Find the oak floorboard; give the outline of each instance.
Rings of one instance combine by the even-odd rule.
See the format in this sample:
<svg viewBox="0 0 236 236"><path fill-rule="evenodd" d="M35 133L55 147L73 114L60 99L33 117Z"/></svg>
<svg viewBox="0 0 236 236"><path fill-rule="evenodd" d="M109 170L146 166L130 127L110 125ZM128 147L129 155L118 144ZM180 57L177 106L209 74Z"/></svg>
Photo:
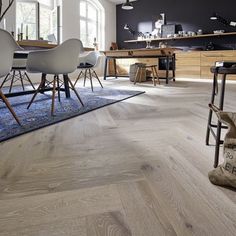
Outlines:
<svg viewBox="0 0 236 236"><path fill-rule="evenodd" d="M132 235L131 231L124 218L124 215L120 212L108 212L103 214L87 216L86 219L87 235L90 236L132 236Z"/></svg>
<svg viewBox="0 0 236 236"><path fill-rule="evenodd" d="M162 82L155 87L149 82L134 85L125 78L109 79L103 82L104 86L113 88L145 91L146 93L74 118L21 136L5 142L0 143L0 236L28 236L54 235L105 236L121 235L128 236L157 236L168 235L188 236L192 235L227 236L235 235L236 229L236 196L235 191L212 185L209 181L207 174L213 168L214 146L205 146L205 138L208 109L211 91L211 81L195 80L178 80L167 85ZM231 82L226 85L225 108L234 111L236 99L236 83ZM82 81L78 81L78 87L82 87Z"/></svg>

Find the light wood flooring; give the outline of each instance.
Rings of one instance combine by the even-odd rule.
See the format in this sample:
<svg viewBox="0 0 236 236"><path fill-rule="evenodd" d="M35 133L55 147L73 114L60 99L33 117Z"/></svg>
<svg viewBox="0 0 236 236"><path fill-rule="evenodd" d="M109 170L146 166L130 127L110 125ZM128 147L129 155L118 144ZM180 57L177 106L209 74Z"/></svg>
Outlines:
<svg viewBox="0 0 236 236"><path fill-rule="evenodd" d="M83 115L78 117L22 136L0 144L0 236L63 236L125 236L200 235L225 236L236 235L236 195L234 191L211 185L207 176L213 165L214 146L205 146L205 134L208 110L207 106L210 96L211 84L206 82L175 81L166 86L163 80L161 86L153 87L151 83L133 85L125 78L116 80L112 79L103 82L104 86L127 89L146 90L145 94L130 99ZM226 101L226 109L236 110L236 84L228 84L227 88Z"/></svg>

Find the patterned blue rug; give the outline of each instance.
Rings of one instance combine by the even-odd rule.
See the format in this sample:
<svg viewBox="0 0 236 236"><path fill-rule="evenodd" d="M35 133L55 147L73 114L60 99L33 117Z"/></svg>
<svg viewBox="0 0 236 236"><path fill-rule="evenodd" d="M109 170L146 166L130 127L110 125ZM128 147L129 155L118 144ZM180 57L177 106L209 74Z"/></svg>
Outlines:
<svg viewBox="0 0 236 236"><path fill-rule="evenodd" d="M77 89L83 102L85 106L83 108L72 91L71 92L71 99L66 99L63 92L61 92L61 101L60 103L56 97L55 102L55 116L52 117L50 113L51 109L51 99L50 92L43 94L38 94L34 102L28 111L26 108L32 96L33 95L28 95L8 98L22 125L22 127L19 126L9 112L4 103L0 102L0 142L4 141L22 134L30 132L40 128L54 124L83 114L103 107L108 105L113 104L140 94L145 93L140 91L120 90L113 89L107 88L103 88L96 87L93 93L90 88L79 88Z"/></svg>

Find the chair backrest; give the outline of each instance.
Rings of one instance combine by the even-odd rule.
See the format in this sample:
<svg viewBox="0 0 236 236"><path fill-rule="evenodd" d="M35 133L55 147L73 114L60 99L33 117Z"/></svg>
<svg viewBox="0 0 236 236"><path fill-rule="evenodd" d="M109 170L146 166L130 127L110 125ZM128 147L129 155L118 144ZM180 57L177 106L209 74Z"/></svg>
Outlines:
<svg viewBox="0 0 236 236"><path fill-rule="evenodd" d="M27 71L32 72L50 74L67 74L72 72L76 70L79 53L83 50L81 41L77 39L69 39L60 45L55 48L47 50L44 50L32 52L29 53L27 63Z"/></svg>
<svg viewBox="0 0 236 236"><path fill-rule="evenodd" d="M2 29L0 29L0 77L1 77L8 74L10 71L12 67L13 61L14 52L18 47L16 42L10 33Z"/></svg>
<svg viewBox="0 0 236 236"><path fill-rule="evenodd" d="M101 56L102 56L100 52L96 51L92 51L88 53L86 57L86 63L88 63L94 66L95 68L98 64Z"/></svg>

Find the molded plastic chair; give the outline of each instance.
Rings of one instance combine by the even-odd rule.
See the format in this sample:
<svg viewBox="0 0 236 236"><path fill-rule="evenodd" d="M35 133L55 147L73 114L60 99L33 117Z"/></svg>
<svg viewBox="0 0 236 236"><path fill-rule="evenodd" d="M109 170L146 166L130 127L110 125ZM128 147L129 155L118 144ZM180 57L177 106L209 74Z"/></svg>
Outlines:
<svg viewBox="0 0 236 236"><path fill-rule="evenodd" d="M14 51L17 49L17 45L14 39L11 35L11 34L4 30L0 29L0 77L6 76L10 71L12 67L13 61ZM20 125L20 122L15 113L13 109L5 96L0 89L0 97L6 105L9 110L19 125Z"/></svg>
<svg viewBox="0 0 236 236"><path fill-rule="evenodd" d="M70 88L73 90L82 105L84 105L79 95L71 81L68 76L68 74L73 72L77 69L78 56L82 49L82 44L80 40L76 39L70 39L53 49L30 52L28 56L27 65L27 71L33 73L42 73L42 79L40 84L32 98L27 108L28 110L36 96L39 92L44 91L46 82L46 75L49 74L54 75L54 78L52 82L53 86L52 91L52 99L51 114L54 115L54 104L56 89L58 92L58 97L60 102L60 89L62 85L60 85L61 80L59 79L59 75L63 75L64 79L65 90L68 94Z"/></svg>
<svg viewBox="0 0 236 236"><path fill-rule="evenodd" d="M25 81L31 85L34 90L35 90L35 88L31 80L26 72L26 67L27 59L23 58L14 58L13 60L13 64L11 72L6 75L3 81L0 86L1 89L4 85L5 84L10 81L9 92L10 93L11 93L13 86L13 84L17 82L18 81L20 81L23 91L25 90L25 85L24 83Z"/></svg>
<svg viewBox="0 0 236 236"><path fill-rule="evenodd" d="M83 56L84 55L79 56L79 66L76 68L81 69L81 70L74 84L74 87L78 81L81 77L82 75L84 78L84 87L85 85L87 77L90 81L92 92L93 90L93 84L92 80L93 78L97 79L102 88L103 88L103 86L96 73L95 69L98 68L101 60L102 55L100 52L94 51L90 51L92 52L88 52L87 54Z"/></svg>

